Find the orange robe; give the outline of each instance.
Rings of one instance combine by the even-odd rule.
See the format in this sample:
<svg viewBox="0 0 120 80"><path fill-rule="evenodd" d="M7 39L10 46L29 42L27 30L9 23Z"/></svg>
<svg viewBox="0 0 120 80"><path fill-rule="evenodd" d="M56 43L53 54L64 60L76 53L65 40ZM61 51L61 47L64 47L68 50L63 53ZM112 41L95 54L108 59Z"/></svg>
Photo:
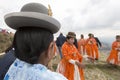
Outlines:
<svg viewBox="0 0 120 80"><path fill-rule="evenodd" d="M85 53L85 39L80 39L78 42L78 50L83 56Z"/></svg>
<svg viewBox="0 0 120 80"><path fill-rule="evenodd" d="M82 62L82 57L75 46L70 44L67 42L65 42L62 47L62 51L63 57L59 64L59 65L58 69L57 69L59 73L63 74L68 80L74 80L74 73L75 69L74 71L74 65L69 62L69 60L73 59L74 60L79 60L77 61ZM83 80L84 80L84 78L83 69L81 68L80 67L78 72L80 73L80 79Z"/></svg>
<svg viewBox="0 0 120 80"><path fill-rule="evenodd" d="M120 50L120 42L114 41L112 44L112 49L108 58L107 57L107 62L113 64L117 65L120 64L120 51L117 51L116 48L119 48Z"/></svg>
<svg viewBox="0 0 120 80"><path fill-rule="evenodd" d="M87 55L93 57L94 59L98 59L99 57L98 48L96 42L97 41L93 38L90 38L86 40L86 45L85 46Z"/></svg>

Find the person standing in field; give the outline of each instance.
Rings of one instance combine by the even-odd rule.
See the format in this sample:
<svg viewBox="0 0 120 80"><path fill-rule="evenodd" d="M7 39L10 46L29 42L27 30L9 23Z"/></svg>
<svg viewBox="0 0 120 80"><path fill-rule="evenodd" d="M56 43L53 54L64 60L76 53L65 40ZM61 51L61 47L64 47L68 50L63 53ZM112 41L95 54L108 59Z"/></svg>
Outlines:
<svg viewBox="0 0 120 80"><path fill-rule="evenodd" d="M62 55L61 48L63 44L66 40L65 35L64 37L63 33L59 33L61 34L57 37L56 44L59 50L60 57L62 58Z"/></svg>
<svg viewBox="0 0 120 80"><path fill-rule="evenodd" d="M84 35L82 33L81 36L79 37L81 37L78 42L78 51L83 55L85 55L85 42Z"/></svg>
<svg viewBox="0 0 120 80"><path fill-rule="evenodd" d="M88 34L89 37L86 41L86 47L85 45L87 55L90 56L96 60L100 59L99 58L99 55L98 50L97 43L93 36L93 34L89 33L91 34Z"/></svg>
<svg viewBox="0 0 120 80"><path fill-rule="evenodd" d="M112 44L112 48L110 53L107 59L107 62L110 64L116 65L120 65L120 35L116 35L116 39Z"/></svg>

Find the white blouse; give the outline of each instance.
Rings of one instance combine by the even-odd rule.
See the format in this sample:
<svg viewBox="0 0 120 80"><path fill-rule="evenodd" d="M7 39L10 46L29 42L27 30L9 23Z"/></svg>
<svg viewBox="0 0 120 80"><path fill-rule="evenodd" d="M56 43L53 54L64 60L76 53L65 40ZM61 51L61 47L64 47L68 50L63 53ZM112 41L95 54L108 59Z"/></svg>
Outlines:
<svg viewBox="0 0 120 80"><path fill-rule="evenodd" d="M18 59L16 59L9 69L4 78L4 80L67 80L64 76L56 72L53 72L47 69L44 65L40 64L32 64L34 65L25 62Z"/></svg>

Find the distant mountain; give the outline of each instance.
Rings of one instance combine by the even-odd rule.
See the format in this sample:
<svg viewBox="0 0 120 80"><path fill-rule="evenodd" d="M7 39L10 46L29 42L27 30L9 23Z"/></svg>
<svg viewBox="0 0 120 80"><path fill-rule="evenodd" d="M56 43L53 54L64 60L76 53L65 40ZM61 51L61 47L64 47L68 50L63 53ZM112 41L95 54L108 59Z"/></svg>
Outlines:
<svg viewBox="0 0 120 80"><path fill-rule="evenodd" d="M111 48L111 44L109 43L102 42L102 48L100 49L105 50L110 50Z"/></svg>

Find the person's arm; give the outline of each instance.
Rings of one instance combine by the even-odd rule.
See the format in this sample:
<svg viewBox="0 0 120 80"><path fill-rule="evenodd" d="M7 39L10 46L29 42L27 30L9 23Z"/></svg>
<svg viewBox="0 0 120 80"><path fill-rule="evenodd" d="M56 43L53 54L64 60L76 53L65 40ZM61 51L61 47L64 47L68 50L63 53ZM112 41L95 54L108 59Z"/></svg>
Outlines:
<svg viewBox="0 0 120 80"><path fill-rule="evenodd" d="M85 67L86 66L78 61L75 61L75 64L80 68L84 69Z"/></svg>
<svg viewBox="0 0 120 80"><path fill-rule="evenodd" d="M91 60L89 61L94 62L94 58L87 55L85 55L82 57L86 60Z"/></svg>

